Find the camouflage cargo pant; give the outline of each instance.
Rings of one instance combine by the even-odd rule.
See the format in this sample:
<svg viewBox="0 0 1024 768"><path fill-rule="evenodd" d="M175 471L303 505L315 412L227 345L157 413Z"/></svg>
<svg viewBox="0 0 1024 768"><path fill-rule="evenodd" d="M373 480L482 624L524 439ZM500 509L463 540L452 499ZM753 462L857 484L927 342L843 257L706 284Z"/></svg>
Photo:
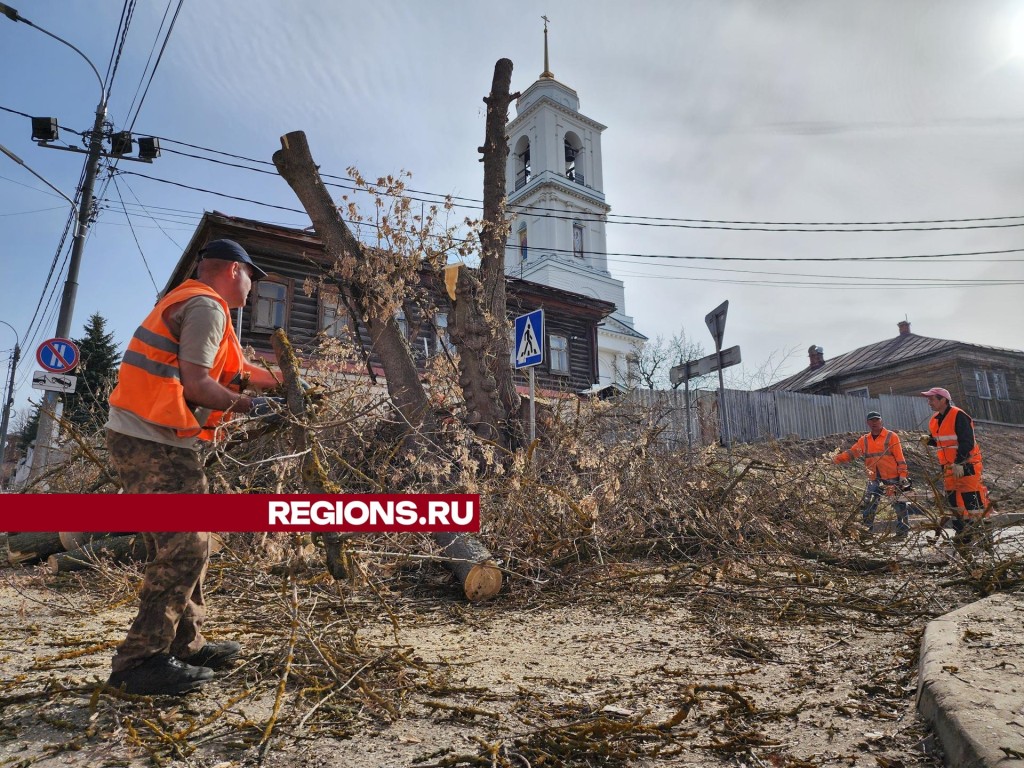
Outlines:
<svg viewBox="0 0 1024 768"><path fill-rule="evenodd" d="M140 598L140 608L125 640L118 648L112 664L114 673L128 669L159 653L168 653L180 657L196 653L206 642L199 630L206 616L202 587L209 560L210 532L157 532L143 534L150 557L146 568ZM198 454L192 450L172 447L107 430L107 443L110 459L122 482L126 493L207 493L208 485Z"/></svg>

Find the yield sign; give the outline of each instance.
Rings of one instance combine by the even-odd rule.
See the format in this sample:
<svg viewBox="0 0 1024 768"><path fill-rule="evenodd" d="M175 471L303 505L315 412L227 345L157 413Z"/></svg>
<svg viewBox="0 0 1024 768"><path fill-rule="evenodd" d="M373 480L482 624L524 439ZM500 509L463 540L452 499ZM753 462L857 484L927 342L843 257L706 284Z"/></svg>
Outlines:
<svg viewBox="0 0 1024 768"><path fill-rule="evenodd" d="M55 373L65 373L71 371L78 365L80 358L80 353L76 344L72 340L61 338L52 338L43 342L37 349L37 362L47 371Z"/></svg>
<svg viewBox="0 0 1024 768"><path fill-rule="evenodd" d="M725 325L729 302L727 300L706 315L705 321L715 341L716 349L720 351L724 334Z"/></svg>
<svg viewBox="0 0 1024 768"><path fill-rule="evenodd" d="M543 310L539 309L515 318L515 357L514 364L516 369L534 366L543 362Z"/></svg>

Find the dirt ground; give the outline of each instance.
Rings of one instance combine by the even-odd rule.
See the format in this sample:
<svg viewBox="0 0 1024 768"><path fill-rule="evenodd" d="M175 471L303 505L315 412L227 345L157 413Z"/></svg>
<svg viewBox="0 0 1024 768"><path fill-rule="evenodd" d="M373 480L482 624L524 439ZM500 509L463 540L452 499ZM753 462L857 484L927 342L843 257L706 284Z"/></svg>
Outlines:
<svg viewBox="0 0 1024 768"><path fill-rule="evenodd" d="M467 605L445 571L432 562L398 557L356 584L332 582L314 557L307 568L272 566L232 545L214 559L208 579L209 637L241 640L244 660L200 692L180 699L126 697L103 687L114 648L134 616L140 569L136 566L54 576L36 567L0 568L0 766L350 766L357 768L384 766L852 766L938 768L943 757L914 710L918 645L927 621L979 597L949 541L921 531L904 541L877 536L841 562L715 562L594 562L575 568L553 584L510 576L509 589L491 604ZM1002 494L1011 506L1021 506L1014 431L1003 446L991 434L993 469L1003 476Z"/></svg>

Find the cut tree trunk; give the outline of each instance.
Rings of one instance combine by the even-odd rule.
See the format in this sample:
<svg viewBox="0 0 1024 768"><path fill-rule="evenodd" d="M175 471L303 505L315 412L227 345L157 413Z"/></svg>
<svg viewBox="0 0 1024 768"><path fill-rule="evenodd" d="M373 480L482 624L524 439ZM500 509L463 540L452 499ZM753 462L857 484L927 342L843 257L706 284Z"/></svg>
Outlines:
<svg viewBox="0 0 1024 768"><path fill-rule="evenodd" d="M320 494L337 494L342 490L329 479L320 458L320 447L315 433L306 427L306 397L300 382L299 364L293 348L283 329L277 329L272 336L271 341L281 372L286 402L291 417L291 429L293 445L297 452L303 452L300 474L309 492ZM324 543L328 571L334 579L345 579L352 571L346 540L339 532L329 531L319 535Z"/></svg>
<svg viewBox="0 0 1024 768"><path fill-rule="evenodd" d="M50 572L54 574L87 569L97 567L101 559L121 563L133 561L146 561L147 551L142 535L136 534L114 536L91 542L82 547L66 552L56 553L49 556L47 563Z"/></svg>
<svg viewBox="0 0 1024 768"><path fill-rule="evenodd" d="M13 565L34 563L64 549L58 532L25 532L25 533L8 533L8 560Z"/></svg>
<svg viewBox="0 0 1024 768"><path fill-rule="evenodd" d="M59 532L59 536L62 546L65 551L71 551L95 541L114 536L123 535L122 533L112 532Z"/></svg>
<svg viewBox="0 0 1024 768"><path fill-rule="evenodd" d="M502 585L502 574L490 552L472 535L461 533L439 533L432 534L434 539L442 548L441 553L446 558L446 564L459 579L467 598L472 602L479 602L489 599L498 593Z"/></svg>
<svg viewBox="0 0 1024 768"><path fill-rule="evenodd" d="M337 266L338 272L346 277L339 280L339 287L349 305L365 320L374 352L378 355L385 372L387 389L391 398L407 425L407 445L416 448L419 430L433 431L433 421L429 407L429 402L407 342L393 313L381 310L384 303L374 300L381 289L374 289L371 279L360 278L356 266L367 261L361 245L345 224L338 209L323 183L312 157L304 131L295 131L281 137L282 148L273 154L273 161L279 173L292 188L308 214L327 254Z"/></svg>
<svg viewBox="0 0 1024 768"><path fill-rule="evenodd" d="M478 278L468 269L459 269L453 300L453 310L449 330L452 340L462 353L459 357L459 382L466 402L468 423L478 436L510 451L522 443L522 429L518 419L520 398L515 388L510 352L506 294L505 250L509 224L505 217L506 161L509 150L505 132L509 103L519 95L508 93L513 65L509 59L500 59L495 66L491 92L484 100L487 110L484 145L479 148L484 166L483 215L481 234L481 262Z"/></svg>

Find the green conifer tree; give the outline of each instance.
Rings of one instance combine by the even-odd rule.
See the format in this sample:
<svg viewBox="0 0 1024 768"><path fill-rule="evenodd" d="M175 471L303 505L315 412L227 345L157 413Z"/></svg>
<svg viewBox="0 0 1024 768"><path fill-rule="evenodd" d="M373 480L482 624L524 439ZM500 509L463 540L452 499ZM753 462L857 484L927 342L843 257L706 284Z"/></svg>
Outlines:
<svg viewBox="0 0 1024 768"><path fill-rule="evenodd" d="M85 336L74 340L79 348L81 360L75 372L77 377L76 392L64 396L64 418L72 423L84 434L90 434L100 429L106 420L108 410L107 399L116 382L119 361L121 356L113 339L113 333L106 330L106 319L97 312L90 316L84 328Z"/></svg>

